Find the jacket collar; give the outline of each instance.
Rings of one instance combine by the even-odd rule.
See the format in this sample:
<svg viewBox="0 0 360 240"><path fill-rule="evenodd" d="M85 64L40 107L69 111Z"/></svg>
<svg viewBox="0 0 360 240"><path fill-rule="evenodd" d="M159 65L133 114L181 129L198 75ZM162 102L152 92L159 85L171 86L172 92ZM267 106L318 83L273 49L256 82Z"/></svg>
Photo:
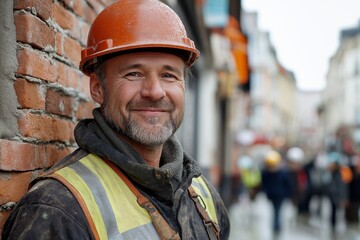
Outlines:
<svg viewBox="0 0 360 240"><path fill-rule="evenodd" d="M95 119L87 119L79 122L75 129L75 138L80 148L98 155L111 161L119 167L138 187L146 192L151 191L160 200L173 203L176 190L181 186L186 188L191 182L192 177L200 175L200 170L194 161L184 153L182 148L176 137L172 136L164 145L161 160L162 165L158 168L151 167L146 164L144 159L128 144L120 139L105 121L99 109L94 109L93 114Z"/></svg>

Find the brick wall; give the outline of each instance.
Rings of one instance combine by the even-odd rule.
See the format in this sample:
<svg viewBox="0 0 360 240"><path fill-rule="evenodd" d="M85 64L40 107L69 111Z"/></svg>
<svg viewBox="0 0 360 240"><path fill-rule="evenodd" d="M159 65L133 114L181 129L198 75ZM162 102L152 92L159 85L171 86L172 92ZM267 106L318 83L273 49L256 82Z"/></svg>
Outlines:
<svg viewBox="0 0 360 240"><path fill-rule="evenodd" d="M88 87L88 79L78 69L81 49L86 45L87 33L93 20L102 8L114 1L106 0L13 0L13 19L8 19L15 27L16 43L14 39L16 48L17 70L0 81L11 82L17 103L14 105L2 103L1 109L9 108L16 118L15 122L5 121L2 127L16 130L7 132L6 137L2 136L0 140L0 234L3 225L12 208L27 190L29 182L36 177L39 172L49 167L76 148L76 144L73 136L73 130L78 120L89 117L95 104L91 100ZM4 61L0 65L0 69L5 67ZM6 59L9 55L0 57Z"/></svg>

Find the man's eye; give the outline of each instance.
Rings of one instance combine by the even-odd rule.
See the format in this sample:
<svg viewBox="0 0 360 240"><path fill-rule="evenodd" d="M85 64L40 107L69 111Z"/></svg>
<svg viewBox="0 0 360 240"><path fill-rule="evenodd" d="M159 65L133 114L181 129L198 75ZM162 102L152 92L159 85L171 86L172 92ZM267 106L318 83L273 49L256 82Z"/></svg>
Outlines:
<svg viewBox="0 0 360 240"><path fill-rule="evenodd" d="M128 80L132 81L139 80L143 79L143 75L139 72L128 72L130 73L126 73L124 77L125 78Z"/></svg>
<svg viewBox="0 0 360 240"><path fill-rule="evenodd" d="M174 75L169 73L166 73L162 75L163 78L168 79L176 79L178 78Z"/></svg>
<svg viewBox="0 0 360 240"><path fill-rule="evenodd" d="M136 77L141 75L137 72L129 72L131 73L127 73L126 76L132 77Z"/></svg>

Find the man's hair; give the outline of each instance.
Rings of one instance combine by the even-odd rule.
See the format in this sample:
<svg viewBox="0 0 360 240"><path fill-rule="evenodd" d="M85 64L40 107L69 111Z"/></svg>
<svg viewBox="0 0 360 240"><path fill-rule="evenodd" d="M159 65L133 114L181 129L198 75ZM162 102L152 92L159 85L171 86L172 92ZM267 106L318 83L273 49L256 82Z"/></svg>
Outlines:
<svg viewBox="0 0 360 240"><path fill-rule="evenodd" d="M94 67L94 72L98 77L100 80L100 84L101 82L102 89L105 89L105 73L104 69L105 61L100 60L98 64Z"/></svg>

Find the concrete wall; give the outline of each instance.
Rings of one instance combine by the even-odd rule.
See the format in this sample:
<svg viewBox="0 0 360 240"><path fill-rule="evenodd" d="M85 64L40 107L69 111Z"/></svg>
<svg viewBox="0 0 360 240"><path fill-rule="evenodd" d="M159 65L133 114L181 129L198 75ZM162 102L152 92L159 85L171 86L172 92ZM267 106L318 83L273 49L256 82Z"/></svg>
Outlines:
<svg viewBox="0 0 360 240"><path fill-rule="evenodd" d="M15 72L18 66L18 63L16 57L16 39L15 28L12 10L12 1L1 1L0 4L0 65L0 138L14 136L17 132L16 115L17 105L17 101L13 85L15 80Z"/></svg>

